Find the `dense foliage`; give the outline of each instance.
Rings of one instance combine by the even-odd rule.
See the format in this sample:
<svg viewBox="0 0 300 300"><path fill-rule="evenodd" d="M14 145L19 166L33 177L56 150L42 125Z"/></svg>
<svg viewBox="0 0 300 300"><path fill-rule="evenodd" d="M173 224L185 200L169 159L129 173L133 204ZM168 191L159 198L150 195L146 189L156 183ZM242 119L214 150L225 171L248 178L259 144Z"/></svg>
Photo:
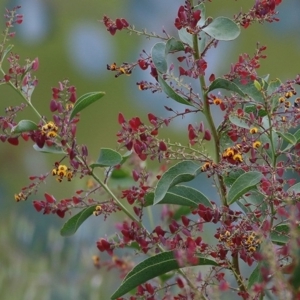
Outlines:
<svg viewBox="0 0 300 300"><path fill-rule="evenodd" d="M75 87L66 79L53 88L49 107L53 119L48 119L34 106L34 90L38 83L34 75L39 66L38 58L21 63L20 57L8 43L14 36L13 27L24 20L17 7L6 11L6 26L0 46L0 70L2 74L1 85L10 85L23 102L16 106L8 106L0 120L2 141L18 147L20 138L32 144L35 151L57 154L58 159L53 164L53 168L41 176L32 175L28 185L14 195L17 202L33 198L33 208L44 214L55 214L62 218L71 216L60 231L63 236L73 235L84 221L92 216L99 217L99 222L103 222L113 214L122 211L125 219L116 225L118 232L113 236L99 237L96 247L110 255L111 261L103 261L100 256L92 257L97 268L118 269L123 280L110 299L125 299L125 294L130 293L128 299L222 299L222 293L246 299L259 299L276 296L280 299L300 299L298 274L300 266L299 251L300 185L297 181L300 168L300 128L300 100L295 86L300 85L300 74L285 82L259 75L260 60L265 59L266 46L257 45L253 55L242 53L227 73L217 78L214 73L207 74L208 64L206 57L208 52L219 46L220 41L233 41L252 24L279 21L276 11L282 0L257 0L249 11L236 13L231 19L221 16L214 19L206 16L205 1L187 0L179 6L173 24L178 32L178 38L163 30L162 35L137 28L124 18L113 19L105 15L101 21L112 36L121 30L158 40L149 51L143 50L136 62L110 63L106 68L117 76L129 75L138 68L151 74L153 81L142 80L136 83L141 91L159 92L183 106L181 112L171 105L162 107L169 113L169 117L161 117L149 112L145 121L138 117L126 117L120 112L117 119L121 129L117 134L118 149L101 148L98 159L90 157L87 145L82 145L77 141L76 129L84 109L105 96L104 92L91 92L78 97ZM78 178L88 178L86 189L79 189L67 198L56 200L55 191L46 191L43 199L35 199L35 193L50 176L55 176L58 184ZM172 127L173 121L190 115L199 116L199 121L188 125L186 129L186 143L160 137L165 127ZM200 176L211 178L212 188L219 196L214 200L187 183ZM39 121L17 119L18 113L28 108L34 111ZM161 206L161 219L153 221L152 206ZM145 161L159 161L160 168L145 166ZM139 263L134 263L136 253L144 259ZM213 239L207 239L206 230L213 231ZM212 108L218 112L218 118L212 116ZM115 256L116 252L123 252L125 256ZM4 68L4 62L8 62L8 68ZM100 124L104 129L108 124Z"/></svg>

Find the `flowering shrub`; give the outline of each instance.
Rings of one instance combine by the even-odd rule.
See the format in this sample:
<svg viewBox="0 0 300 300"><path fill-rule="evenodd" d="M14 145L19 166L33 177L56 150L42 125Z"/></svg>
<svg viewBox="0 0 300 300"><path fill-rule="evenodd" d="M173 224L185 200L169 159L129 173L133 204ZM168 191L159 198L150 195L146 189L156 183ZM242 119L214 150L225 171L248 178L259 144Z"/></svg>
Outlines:
<svg viewBox="0 0 300 300"><path fill-rule="evenodd" d="M265 59L266 46L257 45L254 55L242 54L227 73L218 78L213 74L207 74L206 54L221 41L235 40L242 30L257 22L261 23L278 21L276 10L282 0L256 0L249 12L240 12L231 19L225 17L207 18L205 1L186 0L178 9L174 22L179 38L171 36L165 31L160 35L138 30L124 18L112 19L104 15L102 22L112 36L121 30L157 39L150 52L143 51L135 63L107 64L107 69L114 72L115 76L130 75L137 67L153 76L152 83L144 80L137 83L139 90L165 93L171 100L182 104L182 111L178 112L172 106L164 108L171 114L164 119L150 112L146 121L137 116L129 118L119 112L118 119L120 129L117 135L118 149L102 148L98 160L89 157L87 145L79 145L76 136L76 127L82 110L104 96L104 92L93 92L77 97L76 88L65 79L52 89L52 98L49 105L53 120L46 119L34 106L31 97L38 82L34 75L40 63L37 58L22 65L19 57L7 43L14 35L12 28L22 22L22 16L17 13L18 7L6 12L6 24L0 49L1 84L11 86L25 103L15 107L8 106L0 121L2 131L0 135L1 141L17 146L20 139L33 143L35 151L56 153L59 158L45 175L29 177L30 184L15 195L15 201L24 201L32 197L49 176L54 176L60 185L76 177L89 179L86 189L76 190L69 198L59 200L46 191L43 199L33 200L34 209L45 214L56 214L61 218L79 211L70 217L61 230L63 236L73 235L86 219L92 216L104 216L104 220L117 211L124 212L124 219L118 226L115 237L100 237L96 245L100 252L108 252L112 261L102 261L99 256L92 257L96 267L118 269L123 280L110 299L125 299L125 294L131 292L129 299L213 299L221 292L226 292L244 299L262 299L269 296L281 299L300 299L299 252L300 185L297 181L300 170L300 102L295 87L300 84L300 75L283 83L278 79L259 76L260 59ZM186 144L160 138L160 133L164 127L172 126L172 121L190 114L198 115L206 120L186 126ZM209 199L203 192L184 184L199 176L213 179L213 188L218 194L218 199ZM163 207L161 222L146 229L144 214L154 205ZM143 260L135 265L128 257L116 257L115 251L125 249L143 255ZM36 113L39 122L28 120L15 121L18 113L28 107ZM121 191L113 189L112 180L121 180L132 178L132 184ZM161 165L160 169L147 170L142 161L157 160ZM211 113L212 106L218 108L223 119L215 121ZM213 241L208 240L204 232L208 228L214 230ZM213 146L213 152L206 149L207 141ZM3 68L5 58L9 64L8 70ZM103 176L97 175L100 167L105 171ZM241 263L249 267L241 269ZM174 60L170 65L168 57Z"/></svg>

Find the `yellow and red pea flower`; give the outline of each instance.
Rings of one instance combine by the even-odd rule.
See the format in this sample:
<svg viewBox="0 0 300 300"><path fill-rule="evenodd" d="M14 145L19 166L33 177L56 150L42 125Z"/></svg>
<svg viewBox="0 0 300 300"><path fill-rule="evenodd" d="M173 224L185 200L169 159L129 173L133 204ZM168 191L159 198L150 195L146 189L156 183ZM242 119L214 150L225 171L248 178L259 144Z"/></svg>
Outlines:
<svg viewBox="0 0 300 300"><path fill-rule="evenodd" d="M70 182L73 177L73 171L72 173L71 169L64 165L59 165L51 171L53 176L57 176L57 180L60 182L62 181L64 177L67 178L68 182L69 180Z"/></svg>
<svg viewBox="0 0 300 300"><path fill-rule="evenodd" d="M249 128L251 129L249 130L251 134L254 134L258 132L258 128L254 127L251 127L253 128Z"/></svg>
<svg viewBox="0 0 300 300"><path fill-rule="evenodd" d="M93 211L93 215L96 216L100 215L102 210L102 209L101 205L97 205L95 209L95 211Z"/></svg>
<svg viewBox="0 0 300 300"><path fill-rule="evenodd" d="M252 145L253 147L254 148L259 148L261 146L261 142L259 141L255 141L255 143L254 141Z"/></svg>
<svg viewBox="0 0 300 300"><path fill-rule="evenodd" d="M241 148L239 144L234 147L229 147L224 150L222 156L225 159L229 162L234 164L235 163L241 163L243 160L242 153L240 152L240 148Z"/></svg>
<svg viewBox="0 0 300 300"><path fill-rule="evenodd" d="M56 125L53 121L49 121L49 122L42 126L41 130L41 134L47 136L49 138L53 138L57 136L58 127Z"/></svg>
<svg viewBox="0 0 300 300"><path fill-rule="evenodd" d="M203 166L201 168L202 172L204 172L208 170L211 166L211 162L205 162Z"/></svg>
<svg viewBox="0 0 300 300"><path fill-rule="evenodd" d="M219 105L222 104L222 100L219 98L215 98L213 101L213 102L215 105Z"/></svg>
<svg viewBox="0 0 300 300"><path fill-rule="evenodd" d="M20 193L14 195L15 201L17 202L21 201L25 201L27 198L26 194L25 196L24 193L20 192Z"/></svg>

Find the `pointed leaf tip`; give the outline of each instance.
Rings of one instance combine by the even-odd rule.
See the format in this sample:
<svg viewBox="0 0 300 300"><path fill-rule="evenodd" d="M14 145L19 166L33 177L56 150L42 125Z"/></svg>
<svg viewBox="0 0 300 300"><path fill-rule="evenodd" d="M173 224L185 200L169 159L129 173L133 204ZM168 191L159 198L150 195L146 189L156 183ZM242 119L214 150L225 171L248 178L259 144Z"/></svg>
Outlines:
<svg viewBox="0 0 300 300"><path fill-rule="evenodd" d="M38 125L32 121L30 120L21 120L17 125L12 128L11 132L14 133L19 133L31 131L36 130L38 129Z"/></svg>
<svg viewBox="0 0 300 300"><path fill-rule="evenodd" d="M122 283L119 287L111 297L111 299L116 299L122 296L130 291L139 285L144 283L151 279L164 274L173 270L176 270L180 268L179 264L172 251L161 253L146 259L134 267L127 275L124 279ZM198 260L197 265L212 265L217 266L218 264L214 260L206 258L201 256L197 256Z"/></svg>
<svg viewBox="0 0 300 300"><path fill-rule="evenodd" d="M158 182L154 194L155 195L154 200L154 204L158 204L165 196L169 189L177 184L190 181L196 177L199 173L201 169L199 165L192 161L182 161L172 167L164 173Z"/></svg>
<svg viewBox="0 0 300 300"><path fill-rule="evenodd" d="M86 219L92 215L95 210L96 206L96 205L89 207L84 209L80 212L74 216L69 219L63 226L60 231L61 235L64 236L70 236L74 234Z"/></svg>
<svg viewBox="0 0 300 300"><path fill-rule="evenodd" d="M259 183L263 176L260 172L255 171L251 171L243 174L236 179L228 193L228 204L231 204L238 200L240 197L252 189Z"/></svg>
<svg viewBox="0 0 300 300"><path fill-rule="evenodd" d="M153 63L155 66L158 72L162 73L166 73L167 69L166 53L166 44L162 42L157 42L153 47L151 51Z"/></svg>
<svg viewBox="0 0 300 300"><path fill-rule="evenodd" d="M99 157L95 164L94 163L90 165L91 168L100 167L112 167L117 165L121 163L123 159L122 155L116 151L108 148L102 148L100 151Z"/></svg>
<svg viewBox="0 0 300 300"><path fill-rule="evenodd" d="M215 19L212 22L201 30L205 32L210 36L217 40L227 41L236 39L239 35L241 30L239 26L232 20L228 18L224 17L219 17Z"/></svg>
<svg viewBox="0 0 300 300"><path fill-rule="evenodd" d="M100 99L105 95L105 92L92 92L85 94L78 98L76 102L75 103L70 116L70 120L72 120L76 115L78 113L88 106Z"/></svg>

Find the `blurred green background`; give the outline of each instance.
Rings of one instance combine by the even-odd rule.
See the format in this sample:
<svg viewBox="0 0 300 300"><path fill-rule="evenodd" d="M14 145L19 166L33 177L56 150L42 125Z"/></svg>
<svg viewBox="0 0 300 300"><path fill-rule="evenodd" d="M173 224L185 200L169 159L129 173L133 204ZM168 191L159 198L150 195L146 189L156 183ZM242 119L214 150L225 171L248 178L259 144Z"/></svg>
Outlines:
<svg viewBox="0 0 300 300"><path fill-rule="evenodd" d="M176 36L173 23L178 7L184 1L170 0L112 0L108 1L76 0L31 0L5 1L1 0L0 5L0 12L5 13L5 9L21 4L24 17L23 25L17 27L17 35L12 42L16 45L13 51L19 53L22 59L39 57L40 67L36 73L39 83L33 95L33 102L42 114L51 117L48 109L51 98L51 87L57 86L57 82L67 78L77 89L78 96L91 91L106 91L106 96L83 112L78 130L78 142L88 145L91 160L97 158L100 147L116 147L115 135L119 128L117 121L118 112L122 111L127 118L138 115L145 119L149 111L161 116L166 116L163 105L173 106L172 101L159 94L148 92L141 92L137 89L136 81L151 80L147 73L138 70L131 77L121 76L116 80L113 73L106 71L106 64L136 61L143 49L149 52L155 40L148 40L144 37L129 36L126 32L117 32L113 38L99 21L105 13L112 18L123 17L140 29L145 28L160 33L163 26L172 35ZM13 195L29 183L28 176L46 173L58 158L50 155L45 155L35 152L29 143L23 142L17 147L2 143L0 149L0 298L14 300L48 300L107 299L120 280L116 275L94 268L91 257L98 252L95 242L107 232L112 234L115 230L113 224L100 218L92 218L83 225L74 237L66 238L60 237L59 230L64 221L53 215L44 216L36 212L30 202L37 199L42 199L46 191L60 199L72 195L75 190L85 186L86 182L76 180L59 184L54 180L41 187L38 193L26 202L15 203ZM218 76L229 70L231 62L237 61L238 55L245 52L254 53L257 41L268 46L268 59L263 61L260 71L261 76L270 73L270 78L288 79L300 72L300 3L296 0L288 0L279 7L281 22L264 25L255 25L243 31L238 39L230 43L220 43L220 48L213 49L207 58L208 62L207 74L214 73ZM230 17L242 7L250 7L254 1L245 0L237 1L215 0L207 5L207 15L213 16L224 15ZM5 107L19 103L20 99L9 87L1 86L0 99L0 110L4 112ZM180 120L166 134L172 138L179 136L185 142L186 125L197 121L197 117L193 119ZM35 115L29 109L18 117L38 121ZM4 19L0 28L4 29Z"/></svg>

